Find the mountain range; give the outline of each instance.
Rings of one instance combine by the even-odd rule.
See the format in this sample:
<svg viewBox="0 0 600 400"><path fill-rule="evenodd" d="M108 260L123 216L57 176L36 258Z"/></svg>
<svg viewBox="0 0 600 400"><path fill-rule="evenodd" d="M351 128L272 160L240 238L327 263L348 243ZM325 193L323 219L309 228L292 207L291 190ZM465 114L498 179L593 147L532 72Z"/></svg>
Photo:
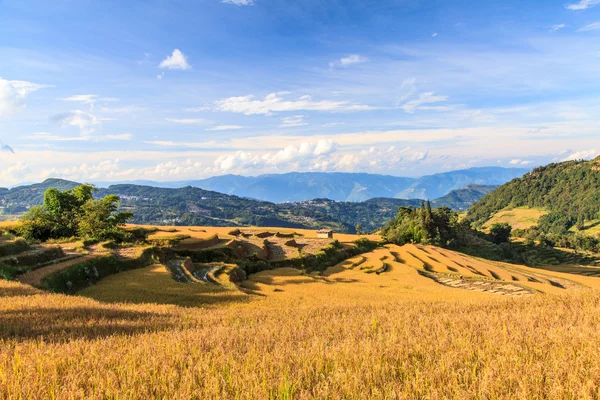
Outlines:
<svg viewBox="0 0 600 400"><path fill-rule="evenodd" d="M360 173L318 173L314 172L260 175L255 177L232 175L215 176L207 179L172 182L138 181L118 182L124 184L133 184L165 188L180 188L190 186L232 195L277 203L306 201L317 198L325 198L336 201L359 202L374 198L419 199L436 199L444 196L452 191L471 185L489 185L498 186L524 175L529 170L519 168L479 167L435 174L416 178ZM96 182L99 187L108 187L112 183Z"/></svg>
<svg viewBox="0 0 600 400"><path fill-rule="evenodd" d="M189 186L182 188L165 188L128 184L119 184L100 189L96 196L101 197L110 194L115 194L121 197L121 209L134 212L134 223L157 225L256 226L270 226L315 229L325 227L332 228L339 232L354 232L356 225L360 224L365 231L375 231L395 217L398 207L418 207L423 201L416 199L408 200L388 198L375 198L360 202L341 202L328 199L315 199L307 201L288 203L274 203L219 193ZM5 214L17 214L25 212L32 206L42 204L44 192L49 188L64 190L75 188L80 183L56 179L49 179L41 183L0 190L0 207ZM432 201L434 207L446 206L456 209L464 209L494 189L494 186L482 186L472 185L466 188L453 191L446 196Z"/></svg>

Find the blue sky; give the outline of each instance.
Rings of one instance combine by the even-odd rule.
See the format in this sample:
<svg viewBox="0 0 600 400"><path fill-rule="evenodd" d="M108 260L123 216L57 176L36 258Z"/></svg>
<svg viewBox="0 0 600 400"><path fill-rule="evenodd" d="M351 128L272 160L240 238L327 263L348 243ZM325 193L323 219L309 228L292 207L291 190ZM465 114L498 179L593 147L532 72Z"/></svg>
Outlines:
<svg viewBox="0 0 600 400"><path fill-rule="evenodd" d="M568 159L594 157L600 153L600 0L534 1L392 1L174 0L168 1L0 0L0 187L54 176L82 181L183 180L231 173L249 175L295 171L354 171L413 176L483 165L530 166Z"/></svg>

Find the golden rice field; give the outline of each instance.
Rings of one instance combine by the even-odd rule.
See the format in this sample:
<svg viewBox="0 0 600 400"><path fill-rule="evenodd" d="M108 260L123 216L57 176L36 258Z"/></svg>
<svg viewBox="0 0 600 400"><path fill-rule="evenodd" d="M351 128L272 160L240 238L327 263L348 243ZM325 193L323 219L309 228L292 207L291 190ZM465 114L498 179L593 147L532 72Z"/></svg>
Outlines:
<svg viewBox="0 0 600 400"><path fill-rule="evenodd" d="M221 285L206 283L187 284L175 282L162 264L113 275L71 297L46 293L23 284L0 280L0 399L189 399L347 399L505 399L595 399L600 397L600 279L581 275L587 267L565 266L562 272L487 261L429 246L386 246L311 275L289 267L252 275L237 287L216 276Z"/></svg>
<svg viewBox="0 0 600 400"><path fill-rule="evenodd" d="M518 208L503 210L497 213L485 224L484 229L489 229L492 225L500 223L508 223L515 229L527 229L538 224L539 219L543 216L547 214L546 210L540 208L518 207Z"/></svg>

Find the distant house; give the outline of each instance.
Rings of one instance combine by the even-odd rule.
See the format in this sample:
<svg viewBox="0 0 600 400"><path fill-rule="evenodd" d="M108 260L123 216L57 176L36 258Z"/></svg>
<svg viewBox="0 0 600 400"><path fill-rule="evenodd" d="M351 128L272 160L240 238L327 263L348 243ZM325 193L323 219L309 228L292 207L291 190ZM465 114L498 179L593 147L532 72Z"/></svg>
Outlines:
<svg viewBox="0 0 600 400"><path fill-rule="evenodd" d="M317 231L317 238L326 239L332 239L333 237L333 230L322 229Z"/></svg>

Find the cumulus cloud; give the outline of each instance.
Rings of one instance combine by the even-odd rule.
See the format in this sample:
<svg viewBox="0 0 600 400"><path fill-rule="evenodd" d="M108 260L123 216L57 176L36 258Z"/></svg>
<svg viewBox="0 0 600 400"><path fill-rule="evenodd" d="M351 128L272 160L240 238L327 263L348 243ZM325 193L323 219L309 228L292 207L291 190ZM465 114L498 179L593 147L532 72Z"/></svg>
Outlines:
<svg viewBox="0 0 600 400"><path fill-rule="evenodd" d="M512 165L528 165L532 163L532 161L527 160L515 159L514 159L510 161L511 166Z"/></svg>
<svg viewBox="0 0 600 400"><path fill-rule="evenodd" d="M319 140L315 148L314 153L314 154L318 156L323 155L327 155L332 153L336 150L338 146L337 145L334 141L330 139L329 140L323 139L325 140Z"/></svg>
<svg viewBox="0 0 600 400"><path fill-rule="evenodd" d="M222 3L233 4L233 5L242 6L250 6L254 4L253 0L221 0Z"/></svg>
<svg viewBox="0 0 600 400"><path fill-rule="evenodd" d="M598 157L600 154L600 152L595 149L590 149L592 150L586 150L575 152L564 158L560 161L569 161L587 159L592 159Z"/></svg>
<svg viewBox="0 0 600 400"><path fill-rule="evenodd" d="M340 59L329 63L330 68L341 67L346 67L352 65L364 63L368 62L369 60L368 58L357 54L353 54L346 57L344 57Z"/></svg>
<svg viewBox="0 0 600 400"><path fill-rule="evenodd" d="M64 128L70 126L79 128L82 135L89 135L95 132L96 127L101 124L101 121L94 115L90 113L79 110L76 110L54 116L50 119L59 124Z"/></svg>
<svg viewBox="0 0 600 400"><path fill-rule="evenodd" d="M238 151L235 153L227 155L223 155L217 158L214 163L217 169L224 172L229 172L239 168L243 168L245 169L250 168L257 167L261 162L260 158L254 156L250 153L242 151Z"/></svg>
<svg viewBox="0 0 600 400"><path fill-rule="evenodd" d="M311 96L306 95L301 97L296 100L285 100L282 96L289 94L289 92L270 93L262 100L254 100L254 96L250 95L247 96L233 97L222 99L215 102L215 106L216 110L238 113L242 113L246 115L270 115L275 112L296 111L304 110L311 111L340 112L355 111L365 111L374 109L373 107L351 103L347 101L335 101L327 100L313 101Z"/></svg>
<svg viewBox="0 0 600 400"><path fill-rule="evenodd" d="M26 107L26 97L31 93L43 88L48 87L47 85L42 85L24 81L13 80L11 81L0 78L0 117L7 117L12 115Z"/></svg>
<svg viewBox="0 0 600 400"><path fill-rule="evenodd" d="M600 21L597 22L593 23L592 23L585 26L579 29L578 28L578 32L583 32L600 30Z"/></svg>
<svg viewBox="0 0 600 400"><path fill-rule="evenodd" d="M219 125L221 126L217 126L204 129L207 131L220 131L237 130L245 128L243 127L245 126L231 125Z"/></svg>
<svg viewBox="0 0 600 400"><path fill-rule="evenodd" d="M584 10L592 7L596 5L600 4L600 0L580 0L578 3L566 4L565 7L570 10Z"/></svg>
<svg viewBox="0 0 600 400"><path fill-rule="evenodd" d="M308 142L304 142L298 145L290 145L276 152L269 152L261 155L243 151L238 151L234 153L223 155L216 159L214 164L218 172L230 172L238 170L258 170L269 167L290 169L290 167L296 168L306 169L318 162L323 162L324 157L336 152L338 146L333 140L323 139L315 143Z"/></svg>
<svg viewBox="0 0 600 400"><path fill-rule="evenodd" d="M15 164L4 168L0 168L0 181L6 184L12 184L22 182L30 171L29 166L23 162L19 162Z"/></svg>
<svg viewBox="0 0 600 400"><path fill-rule="evenodd" d="M282 122L279 126L283 128L293 127L304 126L308 124L304 121L305 116L303 115L294 115L296 116L285 117L281 119Z"/></svg>
<svg viewBox="0 0 600 400"><path fill-rule="evenodd" d="M174 49L171 55L166 58L159 64L159 68L164 68L172 70L188 70L192 67L188 64L186 56L178 49Z"/></svg>
<svg viewBox="0 0 600 400"><path fill-rule="evenodd" d="M413 113L418 110L434 110L443 111L448 110L448 106L433 106L429 104L439 103L447 100L448 96L437 95L433 92L427 92L425 93L421 93L418 98L411 100L400 106L401 109L408 113Z"/></svg>

